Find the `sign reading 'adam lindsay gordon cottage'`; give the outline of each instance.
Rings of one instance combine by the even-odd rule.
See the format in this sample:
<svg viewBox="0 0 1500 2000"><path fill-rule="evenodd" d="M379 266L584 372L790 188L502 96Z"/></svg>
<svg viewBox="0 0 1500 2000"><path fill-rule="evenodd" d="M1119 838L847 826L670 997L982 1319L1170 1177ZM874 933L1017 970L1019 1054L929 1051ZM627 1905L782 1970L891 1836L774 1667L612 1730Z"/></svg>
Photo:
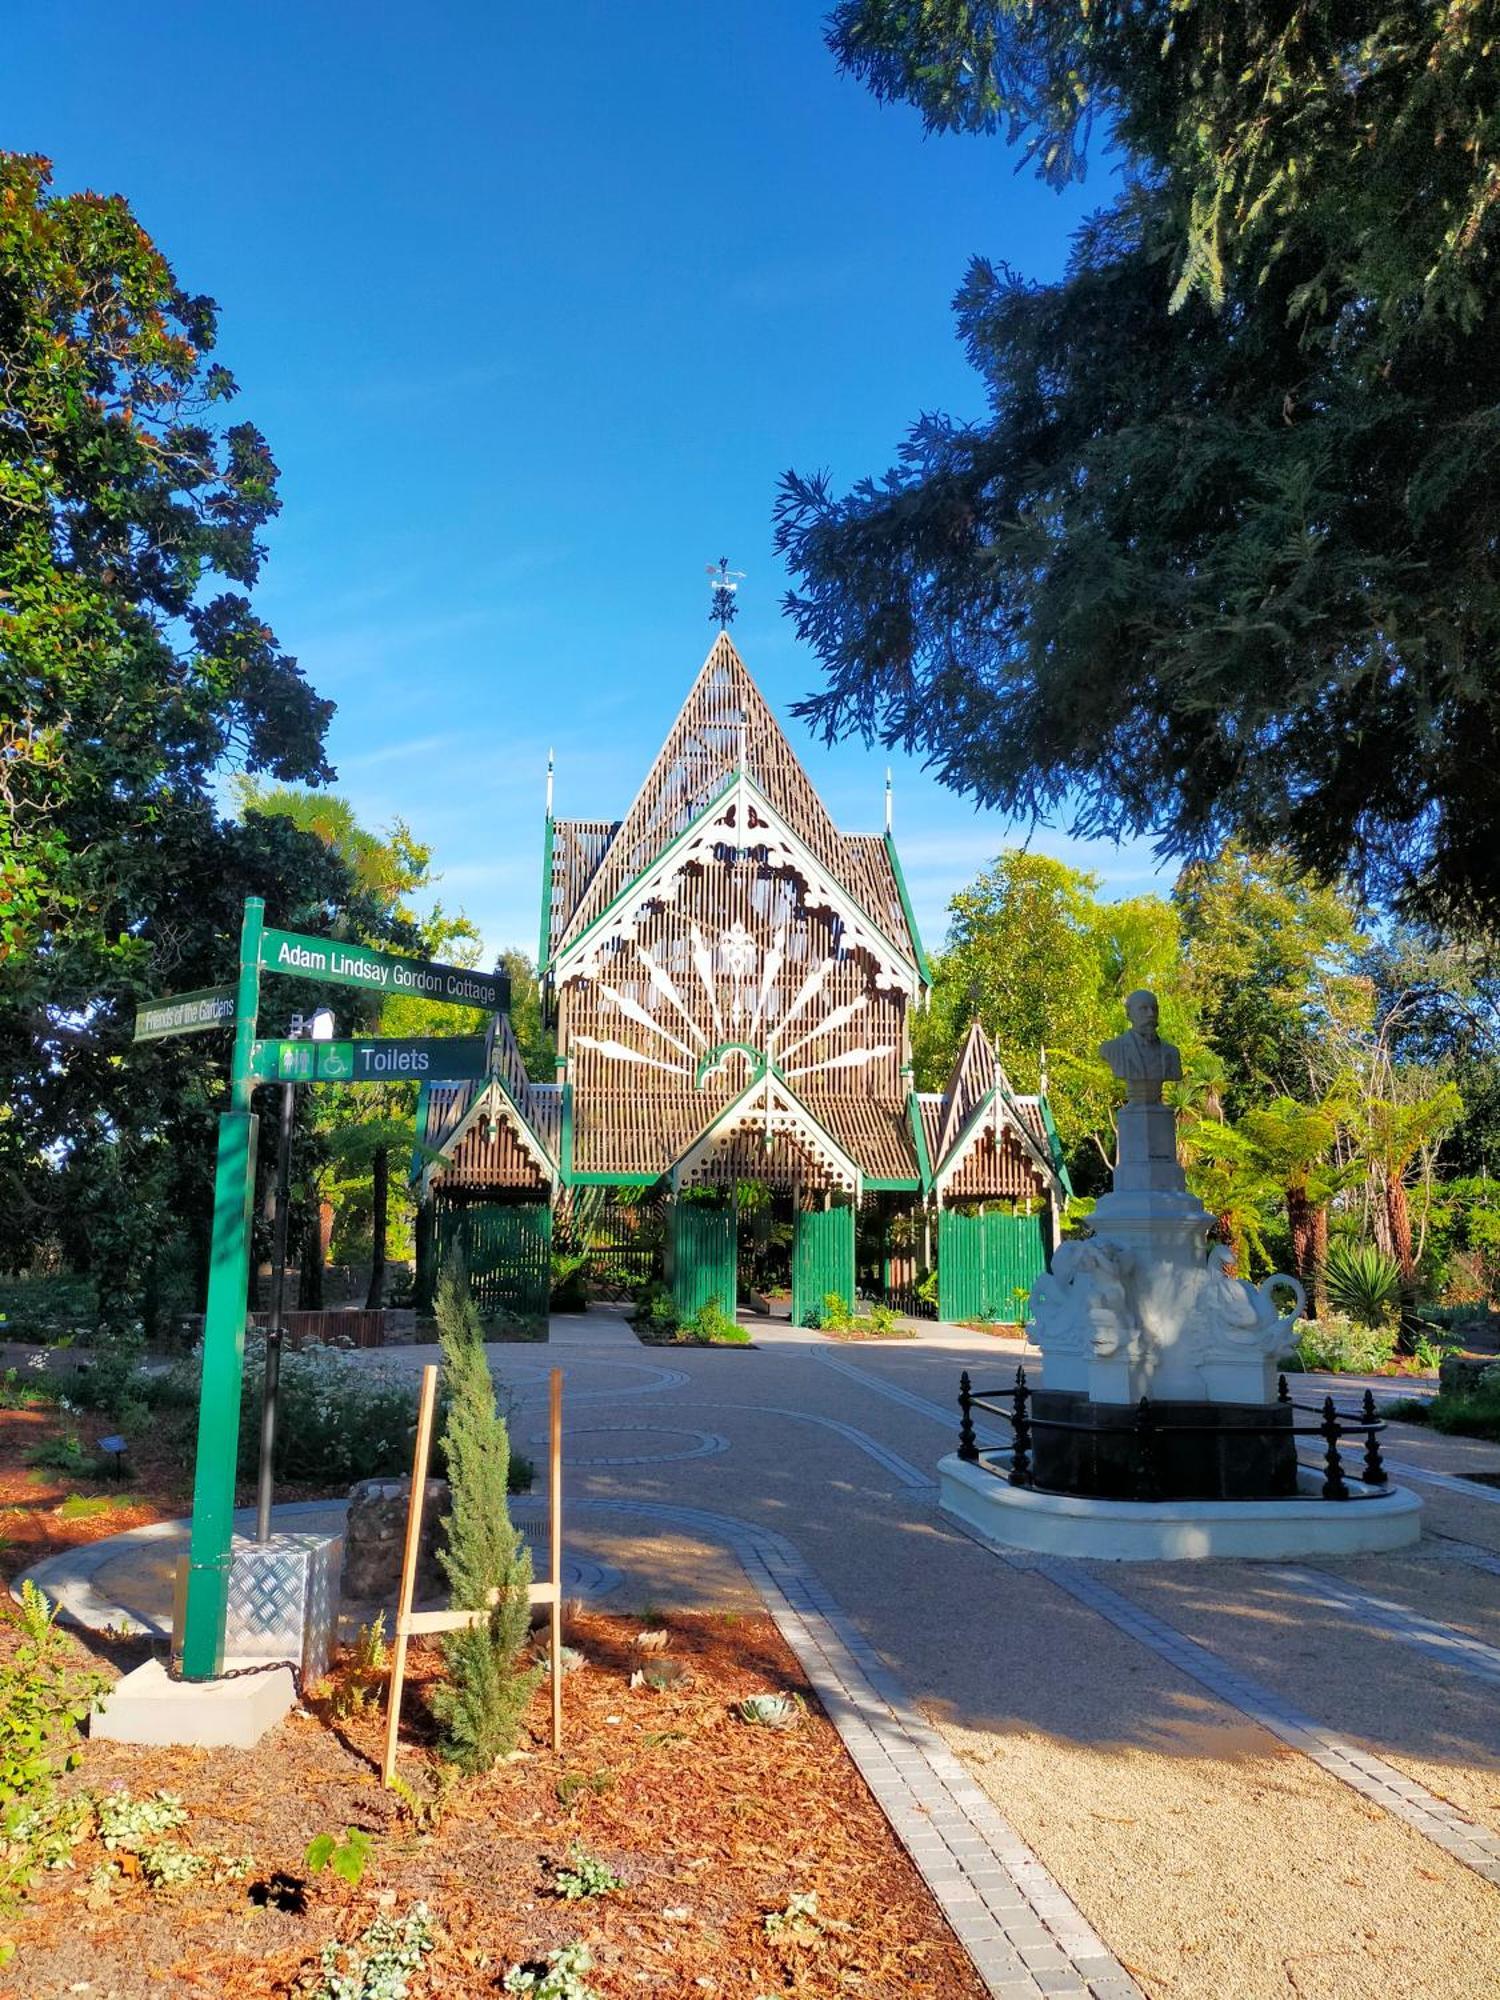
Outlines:
<svg viewBox="0 0 1500 2000"><path fill-rule="evenodd" d="M176 1034L198 1032L232 1024L235 1013L236 996L234 987L227 986L164 997L142 1004L135 1013L134 1042L153 1040Z"/></svg>
<svg viewBox="0 0 1500 2000"><path fill-rule="evenodd" d="M508 972L493 973L410 959L352 944L271 929L263 933L260 962L266 970L324 982L352 986L383 994L406 994L501 1012L509 1007L510 983Z"/></svg>

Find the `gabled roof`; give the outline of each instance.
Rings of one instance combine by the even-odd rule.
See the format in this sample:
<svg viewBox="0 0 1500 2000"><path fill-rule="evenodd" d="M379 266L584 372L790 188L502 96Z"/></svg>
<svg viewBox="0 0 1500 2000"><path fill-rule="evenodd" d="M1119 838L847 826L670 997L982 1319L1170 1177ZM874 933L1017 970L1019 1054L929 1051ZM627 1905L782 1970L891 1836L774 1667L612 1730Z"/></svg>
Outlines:
<svg viewBox="0 0 1500 2000"><path fill-rule="evenodd" d="M934 1184L940 1195L986 1136L992 1136L998 1151L1004 1133L1010 1134L1037 1173L1059 1193L1071 1192L1060 1169L1060 1156L1053 1145L1043 1099L1017 1097L990 1040L977 1019L972 1022L941 1102L941 1114L936 1120L936 1146L932 1153Z"/></svg>
<svg viewBox="0 0 1500 2000"><path fill-rule="evenodd" d="M530 1082L508 1015L495 1015L488 1078L464 1083L432 1082L423 1086L417 1108L418 1153L414 1161L415 1175L425 1187L436 1177L455 1174L464 1179L493 1177L499 1185L514 1181L518 1155L526 1159L540 1179L551 1184L557 1180L557 1139L556 1090ZM501 1126L513 1145L502 1139Z"/></svg>
<svg viewBox="0 0 1500 2000"><path fill-rule="evenodd" d="M712 859L726 842L779 853L808 886L810 899L836 910L843 925L846 944L871 954L881 984L903 987L915 998L925 980L911 949L910 932L903 919L888 929L849 890L846 876L816 856L748 772L733 768L699 811L623 884L621 890L586 924L576 915L567 937L554 954L550 970L560 979L579 964L593 974L602 950L620 936L631 936L645 909L670 894L686 869ZM886 902L887 918L900 914L900 905Z"/></svg>
<svg viewBox="0 0 1500 2000"><path fill-rule="evenodd" d="M704 810L742 767L783 822L925 976L926 968L887 849L878 836L844 836L838 832L764 698L726 633L720 632L629 813L600 841L605 822L556 822L555 843L567 828L566 857L553 852L551 955L580 935ZM580 870L587 869L586 884L576 885Z"/></svg>
<svg viewBox="0 0 1500 2000"><path fill-rule="evenodd" d="M775 1139L788 1141L817 1163L829 1184L857 1197L861 1193L864 1179L860 1165L799 1096L771 1069L753 1078L710 1122L674 1164L671 1173L673 1187L692 1182L710 1167L713 1153L747 1128L768 1148Z"/></svg>
<svg viewBox="0 0 1500 2000"><path fill-rule="evenodd" d="M997 1056L979 1021L975 1019L971 1024L943 1097L943 1108L933 1165L938 1169L981 1101L993 1090L1000 1067Z"/></svg>

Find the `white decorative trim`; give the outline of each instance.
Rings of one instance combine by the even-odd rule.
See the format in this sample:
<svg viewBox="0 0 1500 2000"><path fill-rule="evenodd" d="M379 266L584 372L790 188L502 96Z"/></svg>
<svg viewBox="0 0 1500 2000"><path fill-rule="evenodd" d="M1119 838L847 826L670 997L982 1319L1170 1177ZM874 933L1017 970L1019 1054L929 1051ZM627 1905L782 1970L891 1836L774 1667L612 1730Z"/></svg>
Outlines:
<svg viewBox="0 0 1500 2000"><path fill-rule="evenodd" d="M1049 1189L1060 1189L1055 1163L1042 1154L1035 1139L1013 1106L1002 1082L997 1080L976 1106L941 1164L934 1169L933 1193L941 1199L949 1181L958 1171L987 1132L992 1132L998 1151L1005 1129L1016 1132L1025 1151L1044 1176Z"/></svg>
<svg viewBox="0 0 1500 2000"><path fill-rule="evenodd" d="M671 1178L674 1189L704 1173L717 1146L741 1128L759 1125L768 1146L778 1133L798 1139L826 1164L837 1186L857 1198L863 1190L863 1171L778 1076L769 1071L753 1081L711 1122L672 1167Z"/></svg>
<svg viewBox="0 0 1500 2000"><path fill-rule="evenodd" d="M863 951L873 963L877 988L901 991L914 1000L921 986L920 974L835 877L790 828L748 775L741 772L678 838L674 839L596 921L560 951L551 968L558 986L571 977L599 978L607 945L633 939L648 904L670 901L684 872L692 866L714 865L715 850L727 844L741 850L762 849L797 875L803 886L803 904L808 910L831 910L843 924L843 949Z"/></svg>
<svg viewBox="0 0 1500 2000"><path fill-rule="evenodd" d="M557 1184L558 1168L499 1078L491 1078L455 1127L441 1142L438 1158L427 1163L421 1177L421 1191L424 1198L429 1191L434 1174L441 1171L444 1161L450 1158L465 1135L481 1120L505 1121L549 1185Z"/></svg>

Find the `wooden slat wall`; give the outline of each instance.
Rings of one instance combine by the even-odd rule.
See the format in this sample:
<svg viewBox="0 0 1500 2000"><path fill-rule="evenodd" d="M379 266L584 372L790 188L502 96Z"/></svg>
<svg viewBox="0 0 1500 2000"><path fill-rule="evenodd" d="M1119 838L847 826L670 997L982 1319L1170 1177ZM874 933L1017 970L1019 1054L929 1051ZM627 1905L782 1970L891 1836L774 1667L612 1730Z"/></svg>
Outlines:
<svg viewBox="0 0 1500 2000"><path fill-rule="evenodd" d="M1001 1146L997 1150L992 1129L976 1143L962 1165L944 1185L944 1199L950 1202L994 1197L1033 1198L1045 1201L1047 1190L1042 1175L1014 1132L1006 1128Z"/></svg>
<svg viewBox="0 0 1500 2000"><path fill-rule="evenodd" d="M692 1141L743 1089L748 1070L736 1057L698 1090L693 1075L704 1045L741 1038L759 1045L780 1021L811 971L827 960L830 969L816 997L791 1020L781 1041L793 1051L784 1067L798 1097L869 1107L866 1117L852 1116L850 1150L873 1174L916 1174L908 1136L896 1166L892 1137L904 1107L905 1024L903 996L877 989L865 954L843 950L841 921L829 912L804 910L797 878L749 856L685 874L671 904L659 904L645 912L636 939L668 974L697 1024L701 1043L646 975L635 942L622 942L605 953L598 979L570 978L559 994L559 1046L570 1058L575 1089L575 1163L579 1170L649 1176L665 1173ZM735 1023L728 960L721 940L736 925L744 926L758 950L742 988L743 1018ZM716 1022L694 965L693 928L713 947L720 1017ZM797 1074L829 1057L878 1046L888 1052L868 1064L822 1076ZM784 932L784 962L758 1021L751 1025L765 956ZM632 1063L577 1044L577 1035L629 1045L651 1061ZM797 1048L830 1014L861 997L865 1004L849 1021ZM660 1037L621 1012L610 991L644 1011L666 1031Z"/></svg>

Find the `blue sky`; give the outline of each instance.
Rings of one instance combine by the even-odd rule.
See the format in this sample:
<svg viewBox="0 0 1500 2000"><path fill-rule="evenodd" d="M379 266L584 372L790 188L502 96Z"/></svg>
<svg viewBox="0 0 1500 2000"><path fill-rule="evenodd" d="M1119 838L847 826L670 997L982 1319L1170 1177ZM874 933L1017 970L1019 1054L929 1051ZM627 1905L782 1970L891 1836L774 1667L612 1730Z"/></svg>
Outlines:
<svg viewBox="0 0 1500 2000"><path fill-rule="evenodd" d="M780 472L827 467L840 485L886 468L907 424L925 408L977 413L981 394L955 340L949 301L975 251L1045 279L1061 267L1071 226L1103 194L1102 175L1062 198L1042 188L996 142L925 139L912 113L882 106L834 69L809 0L667 0L536 9L440 0L424 9L345 0L163 1L73 0L7 21L4 144L52 156L59 187L124 193L189 287L220 301L220 355L242 384L237 412L265 430L284 477L259 606L337 713L329 740L341 787L371 824L400 815L434 848L445 903L465 906L494 947L536 944L544 758L556 745L558 812L611 817L625 810L711 641L704 564L724 551L747 575L734 637L844 828L879 827L885 753L855 743L824 749L787 712L818 676L778 606L787 580L772 550L771 511ZM896 831L925 938L941 944L947 901L1015 832L895 757ZM1144 843L1122 849L1040 830L1032 844L1095 868L1115 894L1171 885Z"/></svg>

